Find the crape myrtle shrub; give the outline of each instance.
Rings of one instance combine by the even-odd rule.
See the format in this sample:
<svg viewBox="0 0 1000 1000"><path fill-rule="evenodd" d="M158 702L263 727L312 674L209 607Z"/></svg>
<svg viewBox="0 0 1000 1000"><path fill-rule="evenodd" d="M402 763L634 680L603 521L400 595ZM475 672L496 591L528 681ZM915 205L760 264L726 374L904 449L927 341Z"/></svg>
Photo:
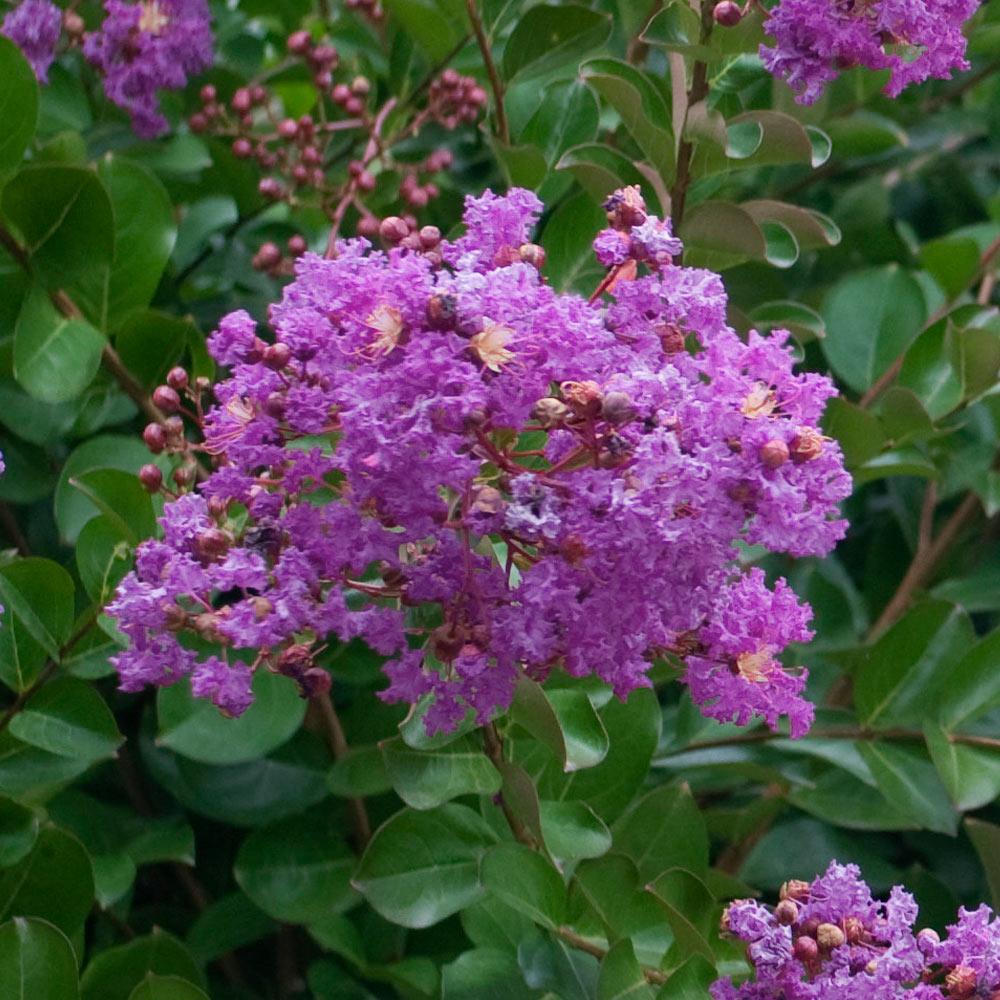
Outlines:
<svg viewBox="0 0 1000 1000"><path fill-rule="evenodd" d="M0 533L6 546L0 566L0 995L52 998L673 998L990 1000L1000 995L1000 867L998 475L1000 8L992 2L532 3L354 0L350 3L24 0L0 9Z"/></svg>

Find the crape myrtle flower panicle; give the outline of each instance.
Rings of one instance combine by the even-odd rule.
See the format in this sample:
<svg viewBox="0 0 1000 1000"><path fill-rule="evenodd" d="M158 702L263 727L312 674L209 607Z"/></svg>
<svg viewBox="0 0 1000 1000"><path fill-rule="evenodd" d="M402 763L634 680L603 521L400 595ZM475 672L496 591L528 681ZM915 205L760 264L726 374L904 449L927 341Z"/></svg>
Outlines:
<svg viewBox="0 0 1000 1000"><path fill-rule="evenodd" d="M61 33L62 15L61 9L49 0L24 0L4 16L0 32L18 45L40 82L48 83L48 71L55 57L55 50Z"/></svg>
<svg viewBox="0 0 1000 1000"><path fill-rule="evenodd" d="M213 47L209 10L206 0L140 0L134 3L126 0L104 0L106 16L99 30L85 36L83 49L85 56L103 75L105 93L111 101L129 112L135 132L146 139L166 132L169 123L160 112L157 92L162 89L179 89L185 86L189 78L207 69L212 63Z"/></svg>
<svg viewBox="0 0 1000 1000"><path fill-rule="evenodd" d="M742 338L726 324L726 295L718 274L671 263L680 246L664 222L647 212L637 189L618 191L606 206L614 233L628 233L634 269L603 300L556 292L540 277L531 230L543 207L530 191L467 199L465 235L430 252L403 246L380 252L363 239L340 241L331 260L305 252L264 330L245 311L229 314L209 340L209 350L230 374L219 382L200 426L214 470L195 490L165 504L162 541L145 542L109 609L132 644L115 658L125 688L170 683L189 673L196 691L235 715L248 699L251 672L262 667L290 676L306 695L318 679L316 658L329 641L360 639L386 659L387 702L428 702L427 727L451 730L471 711L481 723L509 705L519 676L543 678L556 666L575 676L597 675L621 698L647 681L652 660L670 654L687 661L684 678L706 715L745 724L757 716L773 727L787 714L796 737L808 728L812 709L801 695L806 673L786 671L777 660L788 643L808 640L808 612L782 580L769 589L761 572L741 573L737 558L740 539L794 555L827 553L846 530L837 505L851 489L838 446L817 429L831 386L824 377L794 373L785 333ZM207 661L191 637L216 650Z"/></svg>
<svg viewBox="0 0 1000 1000"><path fill-rule="evenodd" d="M779 902L773 908L754 900L736 900L727 907L722 919L723 932L746 943L752 978L738 985L728 978L715 981L710 990L713 1000L962 1000L994 1000L1000 988L1000 925L987 905L972 911L960 909L957 922L949 927L944 941L931 929L914 930L919 909L912 895L899 885L893 888L885 901L874 899L857 866L832 861L825 873L810 883L793 879L782 886Z"/></svg>
<svg viewBox="0 0 1000 1000"><path fill-rule="evenodd" d="M907 86L932 78L949 78L953 71L970 68L965 58L966 41L961 28L978 7L978 0L795 0L781 0L770 12L763 29L773 40L773 46L761 45L760 54L766 68L797 91L799 103L812 104L842 69L858 66L891 72L884 92L894 98Z"/></svg>

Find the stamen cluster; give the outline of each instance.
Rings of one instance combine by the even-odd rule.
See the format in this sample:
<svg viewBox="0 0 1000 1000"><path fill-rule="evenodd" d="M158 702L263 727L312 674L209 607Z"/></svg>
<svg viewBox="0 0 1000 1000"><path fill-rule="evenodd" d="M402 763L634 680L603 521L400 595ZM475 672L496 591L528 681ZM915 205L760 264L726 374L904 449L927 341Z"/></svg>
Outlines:
<svg viewBox="0 0 1000 1000"><path fill-rule="evenodd" d="M296 260L296 277L268 314L273 340L242 310L223 319L208 346L231 374L214 386L215 406L176 405L201 428L202 444L153 434L166 453L209 456L214 469L196 488L166 503L162 539L144 543L110 610L131 643L115 660L126 691L191 676L195 691L234 715L249 704L251 672L263 668L292 676L309 695L326 645L359 638L387 659L385 701L426 702L428 729L453 729L470 711L482 722L509 705L519 675L544 679L553 668L606 681L620 697L645 684L653 660L672 658L706 715L746 723L756 714L773 726L786 714L796 737L808 729L813 708L802 696L806 672L783 669L777 657L788 644L809 639L808 612L782 580L769 588L762 572L740 570L739 541L797 555L826 553L846 530L836 508L851 486L838 447L816 428L832 386L822 375L794 373L786 332L742 338L726 324L726 297L719 275L649 254L603 298L555 292L540 275L544 255L530 236L542 205L529 190L467 199L464 235L450 243L434 233L401 234L385 252L360 239L339 241L330 259L306 252ZM636 189L615 193L607 207L613 229L627 200L633 227L663 236L669 225L648 214Z"/></svg>

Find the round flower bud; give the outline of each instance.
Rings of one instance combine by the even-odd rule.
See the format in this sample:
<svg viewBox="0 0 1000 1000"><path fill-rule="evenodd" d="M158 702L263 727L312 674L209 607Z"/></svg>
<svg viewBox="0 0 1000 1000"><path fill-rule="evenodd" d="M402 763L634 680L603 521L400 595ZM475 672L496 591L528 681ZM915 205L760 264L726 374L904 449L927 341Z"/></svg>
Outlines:
<svg viewBox="0 0 1000 1000"><path fill-rule="evenodd" d="M529 264L540 271L544 266L546 258L545 250L537 244L531 243L527 243L520 246L518 250L519 259L523 262Z"/></svg>
<svg viewBox="0 0 1000 1000"><path fill-rule="evenodd" d="M809 883L801 880L788 880L780 886L779 895L780 900L790 899L800 902L804 902L808 899L810 892L810 887Z"/></svg>
<svg viewBox="0 0 1000 1000"><path fill-rule="evenodd" d="M63 26L67 34L72 38L77 38L85 33L85 23L82 17L74 11L66 10L63 15Z"/></svg>
<svg viewBox="0 0 1000 1000"><path fill-rule="evenodd" d="M344 103L344 108L347 113L353 116L360 115L364 110L365 105L362 98L351 95Z"/></svg>
<svg viewBox="0 0 1000 1000"><path fill-rule="evenodd" d="M208 128L208 119L203 113L198 112L191 115L188 120L188 124L191 131L197 134L203 133Z"/></svg>
<svg viewBox="0 0 1000 1000"><path fill-rule="evenodd" d="M496 488L489 486L481 486L476 491L472 503L473 510L486 514L496 514L503 510L506 505L502 495Z"/></svg>
<svg viewBox="0 0 1000 1000"><path fill-rule="evenodd" d="M143 438L146 445L150 452L154 454L160 454L166 446L166 435L162 426L157 423L150 423L145 428L143 432Z"/></svg>
<svg viewBox="0 0 1000 1000"><path fill-rule="evenodd" d="M253 145L246 137L239 137L233 141L232 148L233 155L239 159L248 159L252 157L253 153Z"/></svg>
<svg viewBox="0 0 1000 1000"><path fill-rule="evenodd" d="M304 30L300 30L294 32L288 36L287 43L288 52L298 55L303 55L311 49L312 45L312 39L310 33Z"/></svg>
<svg viewBox="0 0 1000 1000"><path fill-rule="evenodd" d="M611 424L618 425L627 423L636 418L637 410L629 396L625 393L620 391L611 391L604 396L601 411L602 418Z"/></svg>
<svg viewBox="0 0 1000 1000"><path fill-rule="evenodd" d="M821 923L816 930L816 940L820 949L824 951L830 951L844 944L846 940L846 936L843 930L835 924L829 923Z"/></svg>
<svg viewBox="0 0 1000 1000"><path fill-rule="evenodd" d="M297 257L305 253L308 247L306 241L303 236L296 234L289 238L287 242L287 247L291 255Z"/></svg>
<svg viewBox="0 0 1000 1000"><path fill-rule="evenodd" d="M160 606L164 614L165 627L168 631L175 632L183 630L187 624L188 615L186 611L173 601Z"/></svg>
<svg viewBox="0 0 1000 1000"><path fill-rule="evenodd" d="M960 965L955 967L946 975L944 984L948 997L954 1000L962 1000L972 996L975 992L977 984L977 975L974 969L968 966Z"/></svg>
<svg viewBox="0 0 1000 1000"><path fill-rule="evenodd" d="M814 459L822 455L824 444L822 434L814 428L807 426L799 426L792 440L789 451L792 459L797 465Z"/></svg>
<svg viewBox="0 0 1000 1000"><path fill-rule="evenodd" d="M298 122L294 119L290 118L286 118L279 123L277 129L279 137L285 140L292 140L298 135Z"/></svg>
<svg viewBox="0 0 1000 1000"><path fill-rule="evenodd" d="M916 940L918 947L922 953L926 955L932 953L935 948L940 944L940 937L938 933L931 928L923 928L916 934Z"/></svg>
<svg viewBox="0 0 1000 1000"><path fill-rule="evenodd" d="M167 418L162 425L166 435L171 438L182 439L184 434L184 424L182 418L176 415L172 415Z"/></svg>
<svg viewBox="0 0 1000 1000"><path fill-rule="evenodd" d="M285 195L282 186L275 178L263 178L258 185L259 193L264 197L275 201L279 200Z"/></svg>
<svg viewBox="0 0 1000 1000"><path fill-rule="evenodd" d="M716 23L725 27L732 27L738 24L742 20L743 12L739 5L731 0L721 0L715 6L713 10L713 17Z"/></svg>
<svg viewBox="0 0 1000 1000"><path fill-rule="evenodd" d="M816 960L819 954L819 948L816 941L813 938L805 936L796 937L793 947L794 956L801 962L811 962Z"/></svg>
<svg viewBox="0 0 1000 1000"><path fill-rule="evenodd" d="M183 488L191 484L193 477L192 470L185 466L179 466L172 471L172 479L176 485Z"/></svg>
<svg viewBox="0 0 1000 1000"><path fill-rule="evenodd" d="M465 637L455 625L446 623L439 626L432 631L429 638L429 645L432 652L437 659L442 662L450 662L457 656L465 642Z"/></svg>
<svg viewBox="0 0 1000 1000"><path fill-rule="evenodd" d="M250 90L246 88L240 88L235 91L230 102L232 109L239 114L243 114L251 110L253 103Z"/></svg>
<svg viewBox="0 0 1000 1000"><path fill-rule="evenodd" d="M138 477L144 489L151 494L155 494L161 489L163 482L163 477L162 472L156 465L150 464L146 464L141 467L139 471Z"/></svg>
<svg viewBox="0 0 1000 1000"><path fill-rule="evenodd" d="M430 297L427 302L425 312L428 323L434 328L440 330L453 328L456 318L457 302L453 296L437 294Z"/></svg>
<svg viewBox="0 0 1000 1000"><path fill-rule="evenodd" d="M848 942L852 944L856 944L860 942L864 934L865 929L863 921L857 917L847 917L843 922L843 928Z"/></svg>
<svg viewBox="0 0 1000 1000"><path fill-rule="evenodd" d="M209 84L202 87L199 94L202 103L209 104L215 101L217 96L217 92L215 87Z"/></svg>
<svg viewBox="0 0 1000 1000"><path fill-rule="evenodd" d="M262 85L258 84L250 87L250 96L251 100L254 105L263 105L267 99L267 91Z"/></svg>
<svg viewBox="0 0 1000 1000"><path fill-rule="evenodd" d="M358 96L365 96L370 93L371 87L370 81L365 77L360 75L355 77L350 86L352 93Z"/></svg>
<svg viewBox="0 0 1000 1000"><path fill-rule="evenodd" d="M438 227L432 225L428 225L421 228L419 232L419 238L421 246L425 249L433 249L441 242L441 233Z"/></svg>
<svg viewBox="0 0 1000 1000"><path fill-rule="evenodd" d="M265 366L275 371L279 371L286 367L291 358L291 351L287 344L282 342L278 342L267 347L263 353L263 362Z"/></svg>
<svg viewBox="0 0 1000 1000"><path fill-rule="evenodd" d="M798 918L798 906L792 899L785 899L780 901L776 906L774 912L775 917L779 924L786 926L790 926L796 922Z"/></svg>
<svg viewBox="0 0 1000 1000"><path fill-rule="evenodd" d="M352 97L350 89L345 83L338 83L333 88L330 94L331 99L337 104L342 105Z"/></svg>
<svg viewBox="0 0 1000 1000"><path fill-rule="evenodd" d="M382 220L379 227L380 236L388 243L398 243L404 239L409 233L409 227L402 219L396 216L389 216Z"/></svg>
<svg viewBox="0 0 1000 1000"><path fill-rule="evenodd" d="M225 532L217 528L208 528L196 536L194 543L195 551L200 558L207 561L215 561L228 551L231 540Z"/></svg>
<svg viewBox="0 0 1000 1000"><path fill-rule="evenodd" d="M263 408L265 413L276 419L280 419L284 417L286 409L286 399L283 393L279 392L271 392L265 400Z"/></svg>
<svg viewBox="0 0 1000 1000"><path fill-rule="evenodd" d="M376 177L367 171L364 171L357 177L355 182L360 191L366 192L370 192L374 190L376 186Z"/></svg>
<svg viewBox="0 0 1000 1000"><path fill-rule="evenodd" d="M546 397L539 400L535 405L532 411L532 418L545 428L552 428L563 422L570 413L569 407L560 400L554 397Z"/></svg>
<svg viewBox="0 0 1000 1000"><path fill-rule="evenodd" d="M763 444L759 451L759 456L763 464L770 469L775 469L786 463L789 457L789 449L786 443L779 439L772 439Z"/></svg>
<svg viewBox="0 0 1000 1000"><path fill-rule="evenodd" d="M179 409L181 404L180 398L176 390L167 385L161 385L156 388L152 395L152 401L159 409L168 414L176 413Z"/></svg>
<svg viewBox="0 0 1000 1000"><path fill-rule="evenodd" d="M184 391L188 384L188 372L182 367L176 366L168 372L166 380L168 386L178 392Z"/></svg>
<svg viewBox="0 0 1000 1000"><path fill-rule="evenodd" d="M378 235L379 231L379 220L373 215L361 216L356 225L356 232L358 236L362 236L371 239Z"/></svg>
<svg viewBox="0 0 1000 1000"><path fill-rule="evenodd" d="M282 255L280 250L277 245L271 242L263 243L253 258L253 266L259 270L269 270L276 267L281 263Z"/></svg>
<svg viewBox="0 0 1000 1000"><path fill-rule="evenodd" d="M560 389L567 404L583 416L595 416L600 412L603 399L603 395L597 383L589 381L568 381L561 384Z"/></svg>

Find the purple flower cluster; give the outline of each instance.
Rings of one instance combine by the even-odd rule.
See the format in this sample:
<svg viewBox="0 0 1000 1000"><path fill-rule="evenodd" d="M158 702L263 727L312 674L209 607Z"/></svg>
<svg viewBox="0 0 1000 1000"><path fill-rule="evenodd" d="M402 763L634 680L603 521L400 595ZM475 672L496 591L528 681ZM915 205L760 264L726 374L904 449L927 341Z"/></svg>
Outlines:
<svg viewBox="0 0 1000 1000"><path fill-rule="evenodd" d="M808 729L813 707L800 696L806 673L788 673L776 659L787 644L808 639L808 613L782 580L770 591L761 572L740 575L738 540L797 555L826 553L846 530L837 506L851 487L838 446L816 429L832 384L818 375L794 373L786 333L742 339L726 323L726 296L718 274L673 265L658 251L644 255L646 273L615 283L612 297L596 301L554 291L538 274L541 249L527 241L542 205L528 190L467 200L465 236L427 251L407 247L378 252L364 239L339 242L333 260L307 253L268 319L276 337L268 344L246 312L229 314L209 340L214 358L231 369L203 421L204 445L216 468L198 490L166 504L163 541L144 542L110 609L131 645L115 659L126 690L193 677L195 689L235 715L249 702L251 672L261 666L294 677L306 695L329 678L314 660L329 638L361 639L386 658L387 701L428 702L428 728L451 729L471 710L481 722L508 705L521 672L541 680L557 665L573 676L597 675L621 696L642 685L653 658L672 655L686 661L686 682L707 715L744 723L757 714L773 727L786 714L796 736ZM633 190L616 194L607 205L613 228L628 223L644 246L673 239Z"/></svg>
<svg viewBox="0 0 1000 1000"><path fill-rule="evenodd" d="M106 16L99 30L86 36L83 47L86 58L103 74L105 92L110 100L129 112L136 133L144 137L153 137L167 130L167 120L160 114L157 90L182 88L190 78L211 66L214 49L207 0L140 0L136 3L119 0L105 0Z"/></svg>
<svg viewBox="0 0 1000 1000"><path fill-rule="evenodd" d="M932 78L949 78L953 70L967 70L966 41L961 28L978 6L978 0L780 0L765 22L764 29L774 40L773 47L761 46L760 54L766 68L798 91L800 103L813 103L840 70L858 65L873 70L889 70L891 75L884 91L894 98L907 86Z"/></svg>
<svg viewBox="0 0 1000 1000"><path fill-rule="evenodd" d="M48 71L55 57L55 50L61 33L62 13L56 5L48 0L24 0L5 16L0 32L20 47L39 81L48 83Z"/></svg>
<svg viewBox="0 0 1000 1000"><path fill-rule="evenodd" d="M754 977L738 986L729 979L718 980L711 988L712 1000L973 1000L994 1000L1000 993L1000 924L985 904L974 911L962 909L943 942L931 928L913 932L918 909L913 897L900 886L893 888L886 902L874 900L856 865L831 863L826 872L811 883L790 880L782 888L778 904L772 908L750 899L732 902L723 916L723 931L746 942Z"/></svg>

